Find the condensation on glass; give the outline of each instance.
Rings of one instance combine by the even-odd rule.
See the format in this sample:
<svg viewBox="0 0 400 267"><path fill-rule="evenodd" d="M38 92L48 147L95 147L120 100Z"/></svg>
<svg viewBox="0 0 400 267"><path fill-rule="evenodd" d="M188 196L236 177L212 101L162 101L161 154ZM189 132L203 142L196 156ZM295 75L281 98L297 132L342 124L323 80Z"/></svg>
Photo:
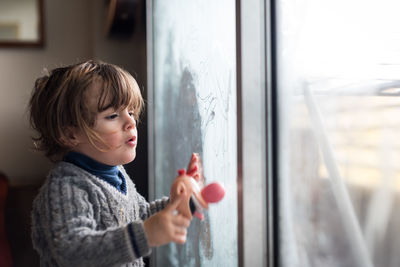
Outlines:
<svg viewBox="0 0 400 267"><path fill-rule="evenodd" d="M278 0L276 6L277 28L277 56L279 123L280 222L280 260L285 267L310 266L337 267L342 266L361 267L376 266L395 267L400 266L400 233L398 229L400 221L400 99L400 19L398 12L400 4L397 0L370 1L354 0L310 0L306 1Z"/></svg>
<svg viewBox="0 0 400 267"><path fill-rule="evenodd" d="M178 169L186 167L192 152L199 152L202 159L206 183L217 181L224 184L226 191L224 199L220 203L210 205L203 221L194 218L188 231L187 243L183 246L172 244L155 249L155 266L238 266L238 258L237 231L238 227L237 198L237 154L236 69L235 1L224 0L218 1L185 1L171 0L169 1L152 1L152 51L154 134L154 192L156 198L169 194L172 181L176 177Z"/></svg>

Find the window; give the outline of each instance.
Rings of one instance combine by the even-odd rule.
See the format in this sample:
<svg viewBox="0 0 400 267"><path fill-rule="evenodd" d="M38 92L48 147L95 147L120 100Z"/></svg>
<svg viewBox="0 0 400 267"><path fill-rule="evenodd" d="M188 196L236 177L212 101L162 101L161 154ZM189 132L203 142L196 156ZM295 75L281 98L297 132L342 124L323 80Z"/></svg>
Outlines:
<svg viewBox="0 0 400 267"><path fill-rule="evenodd" d="M153 261L155 266L238 266L238 247L237 138L236 83L236 54L235 1L219 1L161 1L148 1L148 27L150 31L149 49L151 50L149 83L152 88L150 117L152 122L152 128L149 132L153 138L150 147L152 153L150 171L154 170L153 177L153 195L157 198L169 194L171 185L179 168L186 168L192 152L200 153L202 160L206 183L217 181L225 185L226 193L224 199L220 202L210 206L203 221L194 218L188 231L187 243L183 246L172 244L155 249Z"/></svg>
<svg viewBox="0 0 400 267"><path fill-rule="evenodd" d="M298 266L387 266L400 266L400 237L398 233L400 201L400 148L397 136L400 132L400 38L399 17L396 13L400 6L399 2L394 0L372 1L350 0L303 1L287 0L277 0L275 9L276 21L276 86L278 108L279 164L279 246L281 266L293 267Z"/></svg>

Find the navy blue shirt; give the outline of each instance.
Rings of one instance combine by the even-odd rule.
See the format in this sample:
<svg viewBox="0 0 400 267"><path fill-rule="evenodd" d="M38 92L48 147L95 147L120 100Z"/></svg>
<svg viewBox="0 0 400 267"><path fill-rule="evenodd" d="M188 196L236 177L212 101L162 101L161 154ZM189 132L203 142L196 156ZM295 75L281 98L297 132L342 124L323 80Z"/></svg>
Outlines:
<svg viewBox="0 0 400 267"><path fill-rule="evenodd" d="M126 194L126 183L125 179L123 175L117 166L112 166L108 165L98 162L87 156L83 154L76 152L71 151L64 157L64 161L71 163L77 166L82 168L92 174L96 176L113 186L121 192Z"/></svg>

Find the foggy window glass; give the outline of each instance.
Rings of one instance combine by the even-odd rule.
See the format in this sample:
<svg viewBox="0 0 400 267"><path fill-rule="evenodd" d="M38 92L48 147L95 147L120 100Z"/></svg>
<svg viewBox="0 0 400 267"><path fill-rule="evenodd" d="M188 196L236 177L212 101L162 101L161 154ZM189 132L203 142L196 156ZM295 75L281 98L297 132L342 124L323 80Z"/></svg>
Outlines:
<svg viewBox="0 0 400 267"><path fill-rule="evenodd" d="M206 184L217 181L225 186L226 194L220 203L211 204L202 221L194 217L188 230L186 245L171 244L157 248L154 252L155 266L238 266L237 226L237 154L236 79L236 64L235 1L226 0L220 1L192 1L151 1L153 72L153 111L154 143L153 156L155 172L154 183L155 198L169 194L171 185L179 168L186 168L192 152L200 153L202 160Z"/></svg>
<svg viewBox="0 0 400 267"><path fill-rule="evenodd" d="M400 2L396 0L366 1L357 0L278 0L276 5L277 31L277 73L279 121L279 137L280 235L280 260L283 266L368 267L375 266L395 267L400 266L400 234L398 230L400 219L400 96L400 19L398 13Z"/></svg>

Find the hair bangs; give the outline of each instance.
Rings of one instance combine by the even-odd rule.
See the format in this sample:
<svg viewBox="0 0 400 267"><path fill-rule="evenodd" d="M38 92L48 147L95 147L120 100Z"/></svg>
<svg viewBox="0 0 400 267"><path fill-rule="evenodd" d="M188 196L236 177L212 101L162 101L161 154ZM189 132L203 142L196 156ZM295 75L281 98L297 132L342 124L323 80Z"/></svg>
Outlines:
<svg viewBox="0 0 400 267"><path fill-rule="evenodd" d="M101 75L102 82L102 86L99 97L98 102L98 111L101 112L109 108L113 108L116 110L120 110L128 108L133 110L137 119L141 111L143 104L142 96L141 95L140 90L136 82L132 76L127 74L123 70L119 70L112 73L112 74L107 72L106 75Z"/></svg>

